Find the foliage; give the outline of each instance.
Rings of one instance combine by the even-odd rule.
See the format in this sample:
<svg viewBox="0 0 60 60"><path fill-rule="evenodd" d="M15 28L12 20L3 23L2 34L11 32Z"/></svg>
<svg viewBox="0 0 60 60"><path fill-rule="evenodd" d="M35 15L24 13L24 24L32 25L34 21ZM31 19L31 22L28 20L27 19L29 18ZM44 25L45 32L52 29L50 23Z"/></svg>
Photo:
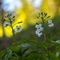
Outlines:
<svg viewBox="0 0 60 60"><path fill-rule="evenodd" d="M47 16L47 13L45 13L41 12L41 14L40 12L38 18L43 21L39 24L38 22L35 27L37 28L37 31L34 32L38 35L39 39L43 34L44 39L43 41L39 40L41 41L37 41L32 38L36 37L34 36L27 38L22 39L18 42L15 41L17 40L14 40L14 43L6 50L1 51L0 54L0 60L60 60L60 42L59 37L56 41L54 37L55 37L55 36L60 34L60 32L57 32L59 33L56 32L60 30L56 28L53 32L52 34L49 30L49 29L53 27L54 27L54 22L53 24L52 20L48 20L48 22L44 21L50 17L51 16ZM11 24L4 25L5 27L10 26L11 26L13 35L15 39L15 36L15 32L12 26L12 20L10 19L11 17L11 15L8 15L8 18L11 20L7 21ZM22 22L17 22L20 23ZM46 25L47 23L47 27ZM41 32L42 34L40 34Z"/></svg>

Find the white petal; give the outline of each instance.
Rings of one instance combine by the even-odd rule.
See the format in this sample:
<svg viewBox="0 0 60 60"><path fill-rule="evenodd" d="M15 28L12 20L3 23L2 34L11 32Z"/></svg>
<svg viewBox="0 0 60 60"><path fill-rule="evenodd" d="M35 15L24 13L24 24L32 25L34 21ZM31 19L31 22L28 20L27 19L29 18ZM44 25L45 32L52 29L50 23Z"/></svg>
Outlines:
<svg viewBox="0 0 60 60"><path fill-rule="evenodd" d="M10 26L10 23L8 22L4 22L4 26L3 24L4 27Z"/></svg>
<svg viewBox="0 0 60 60"><path fill-rule="evenodd" d="M36 27L38 29L43 25L41 24L36 24L35 28Z"/></svg>
<svg viewBox="0 0 60 60"><path fill-rule="evenodd" d="M55 25L52 23L47 26L52 27Z"/></svg>
<svg viewBox="0 0 60 60"><path fill-rule="evenodd" d="M39 28L39 26L40 25L36 24L35 28Z"/></svg>
<svg viewBox="0 0 60 60"><path fill-rule="evenodd" d="M40 30L41 29L38 29L34 32L37 34L39 34Z"/></svg>
<svg viewBox="0 0 60 60"><path fill-rule="evenodd" d="M42 33L41 31L38 35L38 37L41 37Z"/></svg>
<svg viewBox="0 0 60 60"><path fill-rule="evenodd" d="M42 24L39 24L40 27L42 27Z"/></svg>
<svg viewBox="0 0 60 60"><path fill-rule="evenodd" d="M48 24L52 23L52 20L48 20Z"/></svg>
<svg viewBox="0 0 60 60"><path fill-rule="evenodd" d="M21 32L22 28L21 26L16 26L16 32Z"/></svg>
<svg viewBox="0 0 60 60"><path fill-rule="evenodd" d="M43 27L40 27L40 31L43 31Z"/></svg>

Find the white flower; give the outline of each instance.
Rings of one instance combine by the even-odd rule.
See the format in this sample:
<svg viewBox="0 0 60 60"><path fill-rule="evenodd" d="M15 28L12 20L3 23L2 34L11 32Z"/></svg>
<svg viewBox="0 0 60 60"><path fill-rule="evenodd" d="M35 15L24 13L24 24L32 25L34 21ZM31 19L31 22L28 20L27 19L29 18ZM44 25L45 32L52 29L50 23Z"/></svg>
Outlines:
<svg viewBox="0 0 60 60"><path fill-rule="evenodd" d="M35 27L41 31L43 31L43 29L42 24L37 24Z"/></svg>
<svg viewBox="0 0 60 60"><path fill-rule="evenodd" d="M52 23L52 20L48 20L48 24Z"/></svg>
<svg viewBox="0 0 60 60"><path fill-rule="evenodd" d="M42 34L42 33L41 31L38 35L40 38Z"/></svg>
<svg viewBox="0 0 60 60"><path fill-rule="evenodd" d="M47 26L52 27L55 25L52 23Z"/></svg>
<svg viewBox="0 0 60 60"><path fill-rule="evenodd" d="M60 56L59 55L59 52L56 52L56 57Z"/></svg>
<svg viewBox="0 0 60 60"><path fill-rule="evenodd" d="M21 32L22 28L21 26L16 26L16 32Z"/></svg>
<svg viewBox="0 0 60 60"><path fill-rule="evenodd" d="M35 32L38 36L39 38L42 34L43 33L39 30L41 29L37 29Z"/></svg>
<svg viewBox="0 0 60 60"><path fill-rule="evenodd" d="M39 32L43 31L43 27L41 27L41 28L36 30L35 33L38 34L39 34Z"/></svg>
<svg viewBox="0 0 60 60"><path fill-rule="evenodd" d="M43 26L41 25L43 24L36 24L35 28L36 27L38 29Z"/></svg>
<svg viewBox="0 0 60 60"><path fill-rule="evenodd" d="M54 25L52 22L52 20L48 20L48 25L49 27L53 27Z"/></svg>
<svg viewBox="0 0 60 60"><path fill-rule="evenodd" d="M43 31L43 27L40 27L40 31Z"/></svg>
<svg viewBox="0 0 60 60"><path fill-rule="evenodd" d="M4 26L3 24L4 27L10 26L10 23L8 22L4 22Z"/></svg>
<svg viewBox="0 0 60 60"><path fill-rule="evenodd" d="M40 29L38 29L34 32L37 34L39 34L40 33Z"/></svg>
<svg viewBox="0 0 60 60"><path fill-rule="evenodd" d="M42 24L37 24L35 27L38 29L34 32L40 37L42 34L43 29Z"/></svg>

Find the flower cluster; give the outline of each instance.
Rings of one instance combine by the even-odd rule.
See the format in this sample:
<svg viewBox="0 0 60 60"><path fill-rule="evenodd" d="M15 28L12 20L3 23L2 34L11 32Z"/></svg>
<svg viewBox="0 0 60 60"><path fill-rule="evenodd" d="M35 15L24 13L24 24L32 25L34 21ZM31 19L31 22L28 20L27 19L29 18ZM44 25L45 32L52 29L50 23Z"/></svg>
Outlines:
<svg viewBox="0 0 60 60"><path fill-rule="evenodd" d="M34 27L38 29L34 32L40 37L42 34L43 29L42 24L38 24Z"/></svg>
<svg viewBox="0 0 60 60"><path fill-rule="evenodd" d="M44 12L38 14L40 15L36 18L40 18L39 19L41 18L42 20L42 24L36 24L35 28L36 28L38 29L34 32L40 37L42 34L43 28L45 28L44 23L45 25L45 18L49 18L51 16L47 16L47 13L42 13ZM55 24L51 21L53 20L48 20L48 27L53 27L54 25Z"/></svg>
<svg viewBox="0 0 60 60"><path fill-rule="evenodd" d="M15 16L13 16L10 14L8 14L8 15L4 17L8 18L8 20L4 19L4 23L3 26L5 27L10 26L12 29L12 33L21 32L22 28L21 26L16 26L15 30L13 27L17 24L23 23L21 22L17 22L16 24L12 25L13 21L15 20Z"/></svg>

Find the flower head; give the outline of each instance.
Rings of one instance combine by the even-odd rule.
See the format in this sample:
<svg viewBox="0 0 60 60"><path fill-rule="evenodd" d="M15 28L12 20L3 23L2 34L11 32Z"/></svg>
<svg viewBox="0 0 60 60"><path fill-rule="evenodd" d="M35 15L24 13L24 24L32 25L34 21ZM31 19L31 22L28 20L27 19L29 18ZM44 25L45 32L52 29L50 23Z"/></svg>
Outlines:
<svg viewBox="0 0 60 60"><path fill-rule="evenodd" d="M4 27L10 26L10 23L8 22L4 22Z"/></svg>
<svg viewBox="0 0 60 60"><path fill-rule="evenodd" d="M47 26L52 27L55 25L52 23Z"/></svg>
<svg viewBox="0 0 60 60"><path fill-rule="evenodd" d="M54 25L52 22L52 20L48 20L48 25L49 27L53 27Z"/></svg>
<svg viewBox="0 0 60 60"><path fill-rule="evenodd" d="M37 24L35 27L38 29L34 32L38 35L39 38L42 34L43 29L42 24Z"/></svg>
<svg viewBox="0 0 60 60"><path fill-rule="evenodd" d="M43 29L42 24L38 24L35 26L38 30L43 31Z"/></svg>
<svg viewBox="0 0 60 60"><path fill-rule="evenodd" d="M38 29L34 32L37 34L39 34L40 33L40 29Z"/></svg>
<svg viewBox="0 0 60 60"><path fill-rule="evenodd" d="M35 32L38 36L39 38L42 34L43 33L39 30L41 29L37 29Z"/></svg>
<svg viewBox="0 0 60 60"><path fill-rule="evenodd" d="M41 37L42 33L41 31L38 35L38 37Z"/></svg>
<svg viewBox="0 0 60 60"><path fill-rule="evenodd" d="M52 20L48 20L48 24L52 23Z"/></svg>
<svg viewBox="0 0 60 60"><path fill-rule="evenodd" d="M21 26L16 26L16 32L21 32L22 28Z"/></svg>

